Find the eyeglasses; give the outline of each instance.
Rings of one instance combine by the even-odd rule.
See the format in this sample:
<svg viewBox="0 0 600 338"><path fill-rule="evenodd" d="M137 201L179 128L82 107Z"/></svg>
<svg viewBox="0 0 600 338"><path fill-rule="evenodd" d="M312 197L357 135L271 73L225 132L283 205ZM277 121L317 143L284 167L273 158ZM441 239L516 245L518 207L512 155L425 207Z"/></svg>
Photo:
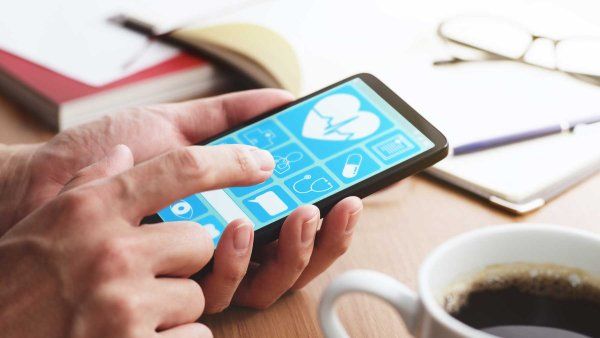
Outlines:
<svg viewBox="0 0 600 338"><path fill-rule="evenodd" d="M438 36L444 40L451 48L452 59L434 62L435 65L449 64L468 61L505 60L510 60L552 70L563 72L585 81L600 85L600 37L578 37L562 39L555 39L534 34L517 24L506 20L492 17L456 17L440 23L437 30Z"/></svg>

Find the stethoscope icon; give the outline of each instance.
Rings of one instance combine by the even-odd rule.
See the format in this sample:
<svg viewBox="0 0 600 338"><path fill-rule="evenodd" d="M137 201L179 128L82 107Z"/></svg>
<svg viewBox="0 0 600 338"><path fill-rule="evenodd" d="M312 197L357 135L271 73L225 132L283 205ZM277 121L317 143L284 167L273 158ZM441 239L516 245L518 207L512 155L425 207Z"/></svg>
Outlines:
<svg viewBox="0 0 600 338"><path fill-rule="evenodd" d="M325 177L320 177L311 182L312 176L308 174L298 180L292 185L292 189L298 193L302 194L311 193L311 192L316 193L321 193L329 190L333 188L333 184ZM304 184L304 190L303 186Z"/></svg>

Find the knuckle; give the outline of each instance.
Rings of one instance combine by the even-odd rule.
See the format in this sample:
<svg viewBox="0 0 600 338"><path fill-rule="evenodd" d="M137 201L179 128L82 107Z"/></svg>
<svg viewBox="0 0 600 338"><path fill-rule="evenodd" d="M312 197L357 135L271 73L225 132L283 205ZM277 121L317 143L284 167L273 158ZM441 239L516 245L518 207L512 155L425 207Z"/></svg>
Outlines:
<svg viewBox="0 0 600 338"><path fill-rule="evenodd" d="M185 175L191 177L196 177L205 175L208 171L209 161L204 157L199 155L197 151L195 146L179 149L172 153L173 161L172 161L178 170L184 170Z"/></svg>
<svg viewBox="0 0 600 338"><path fill-rule="evenodd" d="M298 256L294 258L294 260L291 265L291 269L292 267L294 274L298 274L304 271L307 266L308 265L310 256L308 255L298 255Z"/></svg>
<svg viewBox="0 0 600 338"><path fill-rule="evenodd" d="M254 161L247 147L233 146L232 150L235 162L238 170L244 173L254 170Z"/></svg>
<svg viewBox="0 0 600 338"><path fill-rule="evenodd" d="M230 285L234 286L241 282L241 281L244 276L245 272L246 271L241 268L232 268L232 269L224 273L222 277L224 285Z"/></svg>
<svg viewBox="0 0 600 338"><path fill-rule="evenodd" d="M73 217L86 219L95 215L102 209L98 205L100 201L92 189L76 189L62 194L57 200L57 208L63 212L67 211Z"/></svg>
<svg viewBox="0 0 600 338"><path fill-rule="evenodd" d="M133 253L134 247L133 242L131 239L123 237L117 237L107 240L101 244L96 259L96 269L98 274L102 277L109 279L129 274L135 269L136 265Z"/></svg>
<svg viewBox="0 0 600 338"><path fill-rule="evenodd" d="M135 185L134 180L126 176L121 175L111 178L111 184L108 188L108 194L114 198L111 199L124 199L135 194Z"/></svg>
<svg viewBox="0 0 600 338"><path fill-rule="evenodd" d="M141 299L136 299L125 292L117 292L116 284L109 287L104 287L91 292L82 307L86 310L80 311L84 313L77 319L73 326L71 337L101 337L140 338L147 337L147 325L144 325L143 310L141 306Z"/></svg>
<svg viewBox="0 0 600 338"><path fill-rule="evenodd" d="M143 311L139 300L134 296L113 296L108 302L107 311L112 314L110 315L119 322L120 326L128 331L127 334L128 337L137 337L137 328L136 324L139 318L139 314Z"/></svg>
<svg viewBox="0 0 600 338"><path fill-rule="evenodd" d="M109 316L110 320L105 323L112 330L119 332L119 336L126 337L140 337L139 333L140 325L143 319L144 312L143 305L143 299L139 293L135 292L122 285L111 283L97 289L91 295L91 300L92 304L87 304L93 308L98 317L98 321L104 321L105 316Z"/></svg>

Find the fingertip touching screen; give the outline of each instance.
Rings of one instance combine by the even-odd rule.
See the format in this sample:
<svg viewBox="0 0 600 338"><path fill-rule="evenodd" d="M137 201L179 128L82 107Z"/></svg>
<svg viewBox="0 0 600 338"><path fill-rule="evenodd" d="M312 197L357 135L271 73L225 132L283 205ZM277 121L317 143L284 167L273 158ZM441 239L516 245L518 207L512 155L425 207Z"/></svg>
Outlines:
<svg viewBox="0 0 600 338"><path fill-rule="evenodd" d="M334 194L432 148L434 144L360 78L354 78L304 101L213 141L208 145L229 144L248 144L270 151L276 162L272 177L260 184L252 186L236 187L198 193L177 201L157 213L163 221L194 221L207 229L216 245L227 223L238 218L248 218L257 230L288 215L299 205L312 204Z"/></svg>

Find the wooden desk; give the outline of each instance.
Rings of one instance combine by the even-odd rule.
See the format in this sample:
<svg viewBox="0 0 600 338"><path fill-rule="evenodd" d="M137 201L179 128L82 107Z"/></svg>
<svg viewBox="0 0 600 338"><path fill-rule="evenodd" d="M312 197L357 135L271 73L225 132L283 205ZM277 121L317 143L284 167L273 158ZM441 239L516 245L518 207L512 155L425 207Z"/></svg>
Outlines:
<svg viewBox="0 0 600 338"><path fill-rule="evenodd" d="M316 308L322 291L332 278L349 269L366 268L382 271L415 288L418 267L428 253L439 244L451 237L466 231L496 224L519 222L539 222L566 225L600 232L600 175L597 175L567 192L542 209L527 216L514 217L449 187L421 176L411 178L366 199L364 216L357 229L354 242L349 251L330 269L303 290L286 296L265 312L234 308L218 315L208 316L200 319L211 327L216 337L316 337L320 336L316 314ZM353 337L409 337L397 315L380 301L360 295L347 297L341 300L339 306L342 318ZM52 138L52 132L6 99L0 97L0 143L40 142Z"/></svg>

